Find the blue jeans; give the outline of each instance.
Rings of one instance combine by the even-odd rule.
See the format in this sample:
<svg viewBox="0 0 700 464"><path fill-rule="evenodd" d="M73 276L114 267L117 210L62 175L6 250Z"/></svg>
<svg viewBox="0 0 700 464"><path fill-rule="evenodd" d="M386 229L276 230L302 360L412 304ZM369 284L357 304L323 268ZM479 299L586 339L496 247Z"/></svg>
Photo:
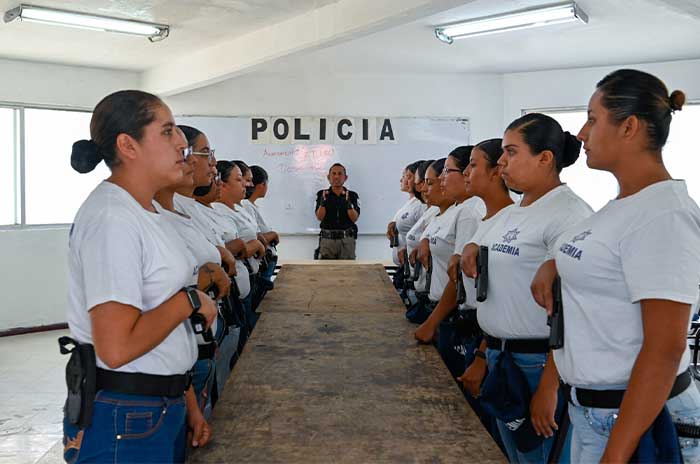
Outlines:
<svg viewBox="0 0 700 464"><path fill-rule="evenodd" d="M619 409L589 408L569 403L569 414L573 429L571 452L572 462L580 463L599 462L605 449L610 434L618 415ZM694 381L688 389L675 397L668 400L666 404L675 423L700 425L700 393ZM700 440L680 438L681 449L685 463L700 463Z"/></svg>
<svg viewBox="0 0 700 464"><path fill-rule="evenodd" d="M253 301L253 288L251 284L251 291L245 298L241 299L242 304L245 312L249 332L252 332L256 324L258 317L253 308L252 299Z"/></svg>
<svg viewBox="0 0 700 464"><path fill-rule="evenodd" d="M275 256L268 262L268 266L265 271L261 273L261 277L266 281L271 283L272 281L272 277L278 262L278 258L279 257Z"/></svg>
<svg viewBox="0 0 700 464"><path fill-rule="evenodd" d="M214 359L203 359L196 362L193 368L193 374L192 383L199 407L206 419L210 417L212 408L211 399L211 391L214 384L215 374L214 376L216 364Z"/></svg>
<svg viewBox="0 0 700 464"><path fill-rule="evenodd" d="M454 324L446 319L439 324L437 349L453 378L455 378L463 374L465 364L464 341L458 333Z"/></svg>
<svg viewBox="0 0 700 464"><path fill-rule="evenodd" d="M514 439L513 434L503 422L496 419L497 426L503 443L506 449L509 461L512 463L547 463L548 457L554 441L554 436L544 440L541 445L529 452L525 453L518 451ZM516 365L522 370L527 380L531 395L533 395L538 387L547 355L546 353L534 353L530 354L520 353L511 353L513 359ZM500 352L499 350L487 349L486 353L488 369L493 370ZM561 456L559 462L569 462L569 450L567 446ZM558 411L564 406L564 398L560 392Z"/></svg>
<svg viewBox="0 0 700 464"><path fill-rule="evenodd" d="M217 392L216 399L220 398L233 366L236 360L238 355L237 351L240 332L240 328L228 327L228 333L221 339L216 356L216 367L215 380Z"/></svg>
<svg viewBox="0 0 700 464"><path fill-rule="evenodd" d="M131 463L184 462L186 445L186 412L184 396L173 398L120 394L100 390L96 396L91 426L81 429L71 424L64 418L64 459L68 464L87 462Z"/></svg>

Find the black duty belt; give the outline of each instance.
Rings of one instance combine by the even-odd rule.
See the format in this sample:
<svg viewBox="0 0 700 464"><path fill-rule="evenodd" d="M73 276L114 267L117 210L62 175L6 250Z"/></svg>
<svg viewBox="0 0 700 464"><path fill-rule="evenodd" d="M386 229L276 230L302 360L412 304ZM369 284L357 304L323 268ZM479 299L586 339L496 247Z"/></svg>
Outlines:
<svg viewBox="0 0 700 464"><path fill-rule="evenodd" d="M581 406L593 408L618 409L620 408L626 390L596 390L577 388L575 390L576 399ZM692 381L692 376L689 370L687 370L677 376L669 395L669 399L678 395L687 389L690 385ZM571 391L572 387L566 384L561 384L568 401L573 404Z"/></svg>
<svg viewBox="0 0 700 464"><path fill-rule="evenodd" d="M513 353L527 353L531 354L536 353L545 353L549 352L549 338L539 339L501 339L487 335L486 336L487 348L495 350L512 352Z"/></svg>
<svg viewBox="0 0 700 464"><path fill-rule="evenodd" d="M210 343L198 345L198 360L209 360L213 358L216 352L217 347L217 343Z"/></svg>
<svg viewBox="0 0 700 464"><path fill-rule="evenodd" d="M183 375L172 375L168 376L149 374L120 372L97 368L96 377L97 390L107 390L111 392L136 395L167 397L177 398L183 395L190 387L192 380L192 376L191 372Z"/></svg>
<svg viewBox="0 0 700 464"><path fill-rule="evenodd" d="M321 238L329 239L333 239L356 238L357 234L354 229L338 230L321 229L320 234Z"/></svg>

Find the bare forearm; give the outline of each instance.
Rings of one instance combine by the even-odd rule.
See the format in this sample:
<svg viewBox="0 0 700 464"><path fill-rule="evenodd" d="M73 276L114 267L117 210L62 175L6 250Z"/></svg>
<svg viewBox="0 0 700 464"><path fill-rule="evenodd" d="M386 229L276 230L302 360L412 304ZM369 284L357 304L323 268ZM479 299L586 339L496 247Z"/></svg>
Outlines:
<svg viewBox="0 0 700 464"><path fill-rule="evenodd" d="M454 282L448 280L448 283L444 290L442 295L437 305L429 317L428 320L433 328L437 328L441 322L445 319L456 306L456 287Z"/></svg>
<svg viewBox="0 0 700 464"><path fill-rule="evenodd" d="M555 364L552 352L550 351L547 356L547 357L540 382L540 386L542 386L553 389L558 390L559 386L559 376L558 371Z"/></svg>
<svg viewBox="0 0 700 464"><path fill-rule="evenodd" d="M676 356L665 356L663 352L652 348L643 347L638 356L632 371L629 383L619 413L619 418L613 428L606 449L615 451L615 457L625 462L629 460L636 448L642 435L651 425L667 400L675 379L682 352Z"/></svg>
<svg viewBox="0 0 700 464"><path fill-rule="evenodd" d="M188 318L192 310L186 295L182 291L177 294L153 310L141 312L133 319L127 319L120 317L123 311L139 311L135 308L113 303L109 303L93 308L91 315L95 348L97 355L111 368L116 369L130 362L155 348L181 323Z"/></svg>
<svg viewBox="0 0 700 464"><path fill-rule="evenodd" d="M241 251L245 249L245 243L241 240L231 240L233 241L226 242L225 246L227 250L228 250L235 256L233 257L238 256L241 252Z"/></svg>
<svg viewBox="0 0 700 464"><path fill-rule="evenodd" d="M359 217L359 213L356 210L352 209L348 209L347 211L349 219L353 222L353 223L357 221Z"/></svg>
<svg viewBox="0 0 700 464"><path fill-rule="evenodd" d="M185 392L186 408L187 413L190 414L191 412L199 409L199 405L195 394L194 387L190 385L190 388Z"/></svg>
<svg viewBox="0 0 700 464"><path fill-rule="evenodd" d="M262 234L266 241L269 243L276 241L279 241L279 237L277 233L273 231L269 231L271 232L264 233Z"/></svg>
<svg viewBox="0 0 700 464"><path fill-rule="evenodd" d="M326 209L325 206L320 206L316 211L316 216L318 220L322 221L325 217L326 213Z"/></svg>

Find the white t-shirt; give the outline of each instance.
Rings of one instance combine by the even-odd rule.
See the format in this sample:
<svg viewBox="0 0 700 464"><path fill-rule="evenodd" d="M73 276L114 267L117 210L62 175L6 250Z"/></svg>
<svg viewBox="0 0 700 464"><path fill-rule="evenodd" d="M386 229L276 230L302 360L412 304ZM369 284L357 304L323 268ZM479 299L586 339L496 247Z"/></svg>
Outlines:
<svg viewBox="0 0 700 464"><path fill-rule="evenodd" d="M484 215L483 201L478 198L471 198L459 204L452 205L443 213L434 218L424 232L425 237L429 239L432 259L432 274L429 298L435 302L439 301L449 280L447 272L449 261L454 253L457 240L462 240L466 237L471 238L477 229L480 222Z"/></svg>
<svg viewBox="0 0 700 464"><path fill-rule="evenodd" d="M475 236L472 242L489 247L488 270L489 276L487 300L477 304L477 315L480 326L490 336L507 339L521 339L548 338L550 330L546 323L547 314L535 301L531 294L530 285L540 265L554 254L556 240L562 232L592 214L591 208L566 185L559 185L533 203L525 207L520 206L521 201L507 207L491 221L488 230Z"/></svg>
<svg viewBox="0 0 700 464"><path fill-rule="evenodd" d="M157 211L162 214L168 223L184 244L184 245L195 258L197 266L197 274L194 275L190 285L196 285L198 280L199 267L207 263L221 264L221 257L218 250L215 245L206 240L201 231L197 229L190 217L181 215L168 210L164 208L158 203L154 201L154 205Z"/></svg>
<svg viewBox="0 0 700 464"><path fill-rule="evenodd" d="M497 218L506 209L503 208L490 218L480 220L477 230L472 235L472 237L466 240L457 240L455 248L455 254L462 255L465 246L469 243L475 242L488 231L493 224L493 220ZM475 280L467 277L463 272L461 276L466 293L465 305L473 308L477 306L476 295Z"/></svg>
<svg viewBox="0 0 700 464"><path fill-rule="evenodd" d="M433 206L428 208L417 222L409 231L406 236L406 247L408 255L419 245L426 228L431 221L439 214L439 208ZM414 284L416 291L424 292L430 290L425 288L427 282L425 269L423 270ZM411 275L413 275L413 267L411 267Z"/></svg>
<svg viewBox="0 0 700 464"><path fill-rule="evenodd" d="M265 221L260 211L259 207L249 200L246 199L241 202L241 204L246 211L250 217L254 218L257 223L258 227L258 231L262 233L267 233L272 231Z"/></svg>
<svg viewBox="0 0 700 464"><path fill-rule="evenodd" d="M214 245L207 241L203 234L196 227L190 217L181 215L168 210L162 207L158 202L154 201L153 203L156 209L166 220L170 226L169 230L176 234L180 238L182 246L186 247L195 258L197 268L197 272L193 275L189 285L198 285L198 273L202 265L209 263L220 264L221 258L218 249ZM212 342L206 342L201 335L197 335L197 340L198 344L208 344ZM210 328L212 333L216 333L217 327L217 320L215 319Z"/></svg>
<svg viewBox="0 0 700 464"><path fill-rule="evenodd" d="M257 223L259 232L264 234L265 233L272 232L272 229L268 226L263 217L260 211L260 208L252 202L248 200L243 200L242 204L251 217L255 219ZM276 247L268 245L266 249L271 251L273 256L277 256L277 252Z"/></svg>
<svg viewBox="0 0 700 464"><path fill-rule="evenodd" d="M92 330L89 310L96 306L110 301L132 306L144 312L157 308L190 283L197 270L196 260L176 235L169 231L170 225L162 215L145 210L127 191L109 181L102 181L87 198L76 215L69 240L68 305L67 319L72 337L82 343L93 343ZM184 320L163 341L150 351L115 370L122 372L135 372L160 375L185 374L197 360L197 347L194 333L189 320ZM98 355L97 364L100 368L109 369Z"/></svg>
<svg viewBox="0 0 700 464"><path fill-rule="evenodd" d="M226 221L226 218L216 214L214 210L200 203L193 199L176 193L174 197L174 204L177 210L186 214L191 217L194 225L206 238L212 245L225 247L225 243L238 238L238 231L235 224L231 221ZM240 294L240 298L244 298L250 293L250 286L249 273L242 261L236 260L236 265L237 274L234 278L239 289Z"/></svg>
<svg viewBox="0 0 700 464"><path fill-rule="evenodd" d="M236 224L240 238L246 242L257 239L258 227L257 222L243 207L239 205L232 209L223 203L215 202L211 205L217 213L232 221ZM259 271L260 261L252 257L247 260L251 267L253 275Z"/></svg>
<svg viewBox="0 0 700 464"><path fill-rule="evenodd" d="M406 235L421 217L428 207L414 196L408 201L398 210L393 219L399 234L399 246L392 248L392 254L393 260L396 265L400 264L398 257L398 250L406 246Z"/></svg>
<svg viewBox="0 0 700 464"><path fill-rule="evenodd" d="M689 196L684 182L671 180L656 183L631 196L609 202L599 211L567 231L557 242L556 264L561 278L565 328L564 347L554 352L555 362L564 381L578 387L626 386L643 341L643 326L640 300L663 299L692 305L697 301L700 278L700 209ZM690 354L687 345L677 372L683 372L689 366Z"/></svg>
<svg viewBox="0 0 700 464"><path fill-rule="evenodd" d="M210 219L204 213L199 204L195 199L175 193L173 200L174 205L177 210L190 216L194 224L205 236L208 241L216 246L222 246L226 242L223 231L217 229ZM230 241L235 238L229 238Z"/></svg>

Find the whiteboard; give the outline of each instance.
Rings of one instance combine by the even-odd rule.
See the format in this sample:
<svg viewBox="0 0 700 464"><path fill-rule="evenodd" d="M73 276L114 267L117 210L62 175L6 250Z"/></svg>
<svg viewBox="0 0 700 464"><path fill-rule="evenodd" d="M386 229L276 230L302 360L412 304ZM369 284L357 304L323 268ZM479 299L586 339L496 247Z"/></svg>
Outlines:
<svg viewBox="0 0 700 464"><path fill-rule="evenodd" d="M360 234L383 234L396 211L408 198L407 194L400 191L399 179L405 166L416 160L442 158L457 146L470 144L469 120L458 118L390 118L397 141L392 144L269 144L251 143L249 133L251 117L223 117L179 116L176 122L197 128L207 136L218 160L242 159L249 165L261 165L269 174L269 185L267 197L256 201L270 227L284 234L317 234L320 229L314 212L316 191L330 187L326 177L331 164L338 162L344 165L348 172L347 188L356 191L360 198L361 214L357 224Z"/></svg>

